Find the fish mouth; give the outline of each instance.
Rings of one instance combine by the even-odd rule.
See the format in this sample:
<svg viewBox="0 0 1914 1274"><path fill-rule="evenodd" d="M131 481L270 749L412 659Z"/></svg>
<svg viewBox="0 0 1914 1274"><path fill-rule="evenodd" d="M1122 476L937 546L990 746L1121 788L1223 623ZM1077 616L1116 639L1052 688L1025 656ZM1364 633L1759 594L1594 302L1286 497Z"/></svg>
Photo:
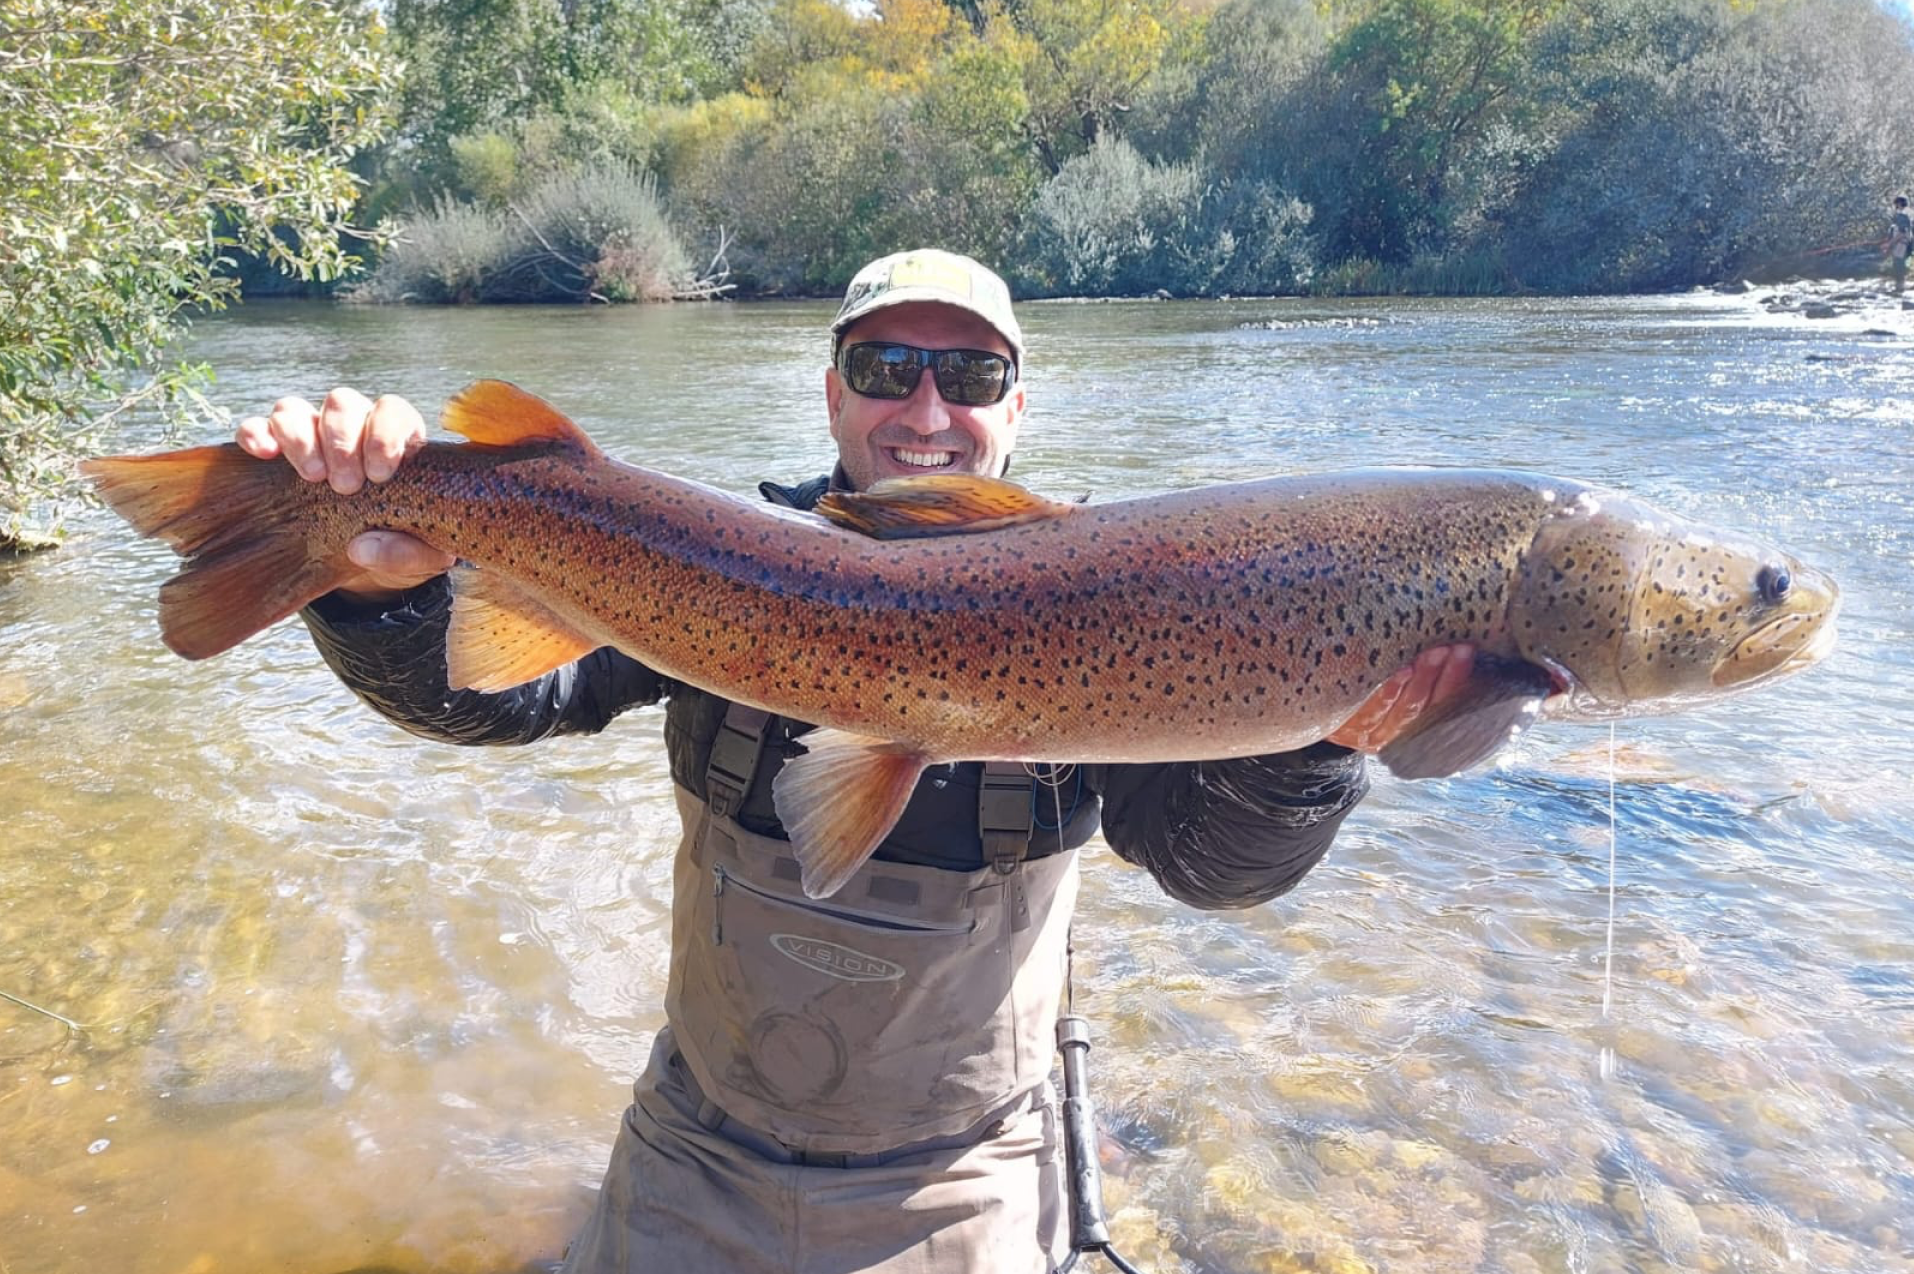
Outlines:
<svg viewBox="0 0 1914 1274"><path fill-rule="evenodd" d="M1837 628L1832 610L1819 613L1797 613L1778 617L1743 638L1714 667L1711 680L1717 688L1737 687L1802 671L1822 661L1836 646Z"/></svg>

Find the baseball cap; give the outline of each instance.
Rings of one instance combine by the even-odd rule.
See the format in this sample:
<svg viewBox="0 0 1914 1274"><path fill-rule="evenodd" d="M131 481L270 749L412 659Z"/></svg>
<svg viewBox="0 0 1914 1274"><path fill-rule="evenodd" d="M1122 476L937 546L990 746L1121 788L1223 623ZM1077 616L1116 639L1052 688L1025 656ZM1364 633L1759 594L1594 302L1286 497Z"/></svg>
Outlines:
<svg viewBox="0 0 1914 1274"><path fill-rule="evenodd" d="M1014 359L1020 366L1024 355L1022 332L1013 312L1008 286L998 274L970 257L938 249L925 248L895 253L874 261L860 269L849 284L842 304L831 326L834 343L853 322L877 310L909 302L934 302L968 310L990 324L1009 344Z"/></svg>

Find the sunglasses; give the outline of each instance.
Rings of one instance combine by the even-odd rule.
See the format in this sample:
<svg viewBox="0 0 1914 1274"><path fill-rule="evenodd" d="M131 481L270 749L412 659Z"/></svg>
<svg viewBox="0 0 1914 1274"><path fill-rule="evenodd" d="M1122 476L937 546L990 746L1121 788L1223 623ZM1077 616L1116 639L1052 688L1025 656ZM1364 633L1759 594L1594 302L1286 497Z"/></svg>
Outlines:
<svg viewBox="0 0 1914 1274"><path fill-rule="evenodd" d="M881 399L905 400L916 390L925 367L930 368L939 394L952 405L976 407L994 404L1004 399L1016 378L1015 363L1006 355L971 349L931 350L894 342L866 342L849 346L841 353L839 369L849 387L860 396Z"/></svg>

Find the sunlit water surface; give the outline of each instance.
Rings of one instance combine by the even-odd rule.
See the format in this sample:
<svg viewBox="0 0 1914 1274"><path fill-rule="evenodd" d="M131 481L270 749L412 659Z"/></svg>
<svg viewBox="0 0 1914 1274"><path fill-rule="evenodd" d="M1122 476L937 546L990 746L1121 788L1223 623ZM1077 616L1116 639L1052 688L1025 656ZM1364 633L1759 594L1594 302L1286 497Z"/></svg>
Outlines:
<svg viewBox="0 0 1914 1274"><path fill-rule="evenodd" d="M1493 772L1413 785L1380 778L1325 862L1290 896L1247 913L1203 914L1176 905L1097 844L1086 853L1076 1001L1094 1022L1112 1225L1131 1260L1159 1271L1914 1271L1914 571L1914 352L1898 309L1821 323L1767 316L1752 300L1691 297L1567 302L1030 305L1032 411L1016 474L1046 492L1099 498L1302 469L1402 462L1518 466L1611 483L1702 519L1761 533L1834 573L1846 590L1842 649L1816 672L1750 698L1619 728L1612 1006L1604 1017L1609 761L1607 728L1545 723ZM68 548L0 571L0 990L46 1012L0 998L0 1271L516 1271L554 1259L587 1208L634 1074L661 1019L674 819L656 712L631 713L603 735L522 749L464 750L414 741L361 708L324 669L296 622L203 665L176 660L156 639L155 591L174 559L104 514L82 514ZM341 381L434 402L476 376L505 376L553 399L618 456L741 491L827 467L820 389L828 305L798 304L602 310L392 310L257 306L201 325L196 344L234 413Z"/></svg>

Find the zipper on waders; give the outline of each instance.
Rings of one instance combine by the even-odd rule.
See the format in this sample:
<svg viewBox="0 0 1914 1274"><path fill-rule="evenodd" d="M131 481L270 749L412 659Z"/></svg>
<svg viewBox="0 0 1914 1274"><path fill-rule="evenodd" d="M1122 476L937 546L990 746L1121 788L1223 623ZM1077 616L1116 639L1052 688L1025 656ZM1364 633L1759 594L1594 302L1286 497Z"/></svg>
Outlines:
<svg viewBox="0 0 1914 1274"><path fill-rule="evenodd" d="M828 904L824 901L790 897L757 884L747 875L735 875L725 870L722 864L714 864L713 873L723 878L714 885L714 897L735 893L793 913L802 919L854 924L868 929L907 934L957 934L974 932L978 922L973 914L957 920L908 919L888 911Z"/></svg>
<svg viewBox="0 0 1914 1274"><path fill-rule="evenodd" d="M727 879L727 875L722 865L717 863L714 867L712 938L714 947L723 945L722 928L722 901Z"/></svg>

